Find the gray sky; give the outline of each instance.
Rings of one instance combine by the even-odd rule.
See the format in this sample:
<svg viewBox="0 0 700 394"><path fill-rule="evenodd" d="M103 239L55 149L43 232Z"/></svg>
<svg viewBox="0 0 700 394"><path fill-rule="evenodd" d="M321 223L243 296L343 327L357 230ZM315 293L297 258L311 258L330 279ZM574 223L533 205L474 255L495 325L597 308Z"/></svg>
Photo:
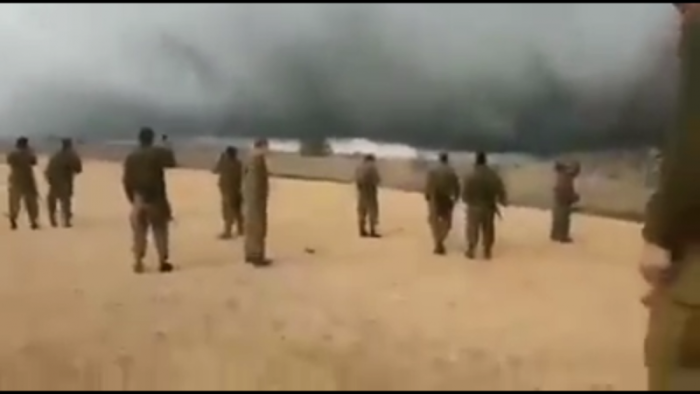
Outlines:
<svg viewBox="0 0 700 394"><path fill-rule="evenodd" d="M0 112L11 125L20 116L57 105L54 99L38 100L44 90L68 87L81 91L107 94L178 110L195 111L242 105L253 97L280 111L290 111L291 92L278 79L281 53L306 51L313 54L313 62L326 72L333 98L358 117L371 118L374 107L394 111L418 107L458 85L478 95L487 86L502 86L517 96L539 89L532 75L532 59L537 56L578 95L587 96L602 90L621 91L640 78L640 71L658 59L660 44L676 35L674 11L670 4L415 4L344 5L340 4L192 4L0 4L0 49L4 55L0 84Z"/></svg>

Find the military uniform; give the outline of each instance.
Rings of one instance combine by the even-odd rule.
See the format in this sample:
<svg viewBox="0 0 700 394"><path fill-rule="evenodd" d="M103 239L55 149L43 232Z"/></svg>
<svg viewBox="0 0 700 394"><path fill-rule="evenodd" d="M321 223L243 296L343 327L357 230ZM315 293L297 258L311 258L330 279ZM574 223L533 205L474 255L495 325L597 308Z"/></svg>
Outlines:
<svg viewBox="0 0 700 394"><path fill-rule="evenodd" d="M244 251L246 262L258 265L265 265L269 262L266 256L267 216L267 209L269 194L269 175L265 155L262 151L255 149L249 158L245 168L243 184L244 195L243 200L245 220L244 227Z"/></svg>
<svg viewBox="0 0 700 394"><path fill-rule="evenodd" d="M379 212L378 189L381 179L376 164L372 161L365 161L356 168L355 180L357 193L357 209L358 229L361 237L369 236L374 238L379 236L377 229L379 218ZM367 224L369 224L369 231L367 231Z"/></svg>
<svg viewBox="0 0 700 394"><path fill-rule="evenodd" d="M491 258L492 250L495 240L495 219L499 212L498 204L507 205L507 196L504 182L498 173L486 165L479 165L474 168L473 172L467 175L463 181L462 194L462 199L466 205L466 225L467 257L474 258L477 245L481 239L485 258Z"/></svg>
<svg viewBox="0 0 700 394"><path fill-rule="evenodd" d="M434 245L434 252L438 254L445 254L445 249L444 243L451 230L452 224L453 210L456 202L459 197L459 179L453 168L447 163L440 163L428 170L424 193L428 206L428 223L430 227Z"/></svg>
<svg viewBox="0 0 700 394"><path fill-rule="evenodd" d="M123 186L128 199L132 205L132 211L130 217L133 236L133 245L132 249L135 260L135 270L140 273L143 269L143 259L146 253L148 232L151 231L162 271L169 271L173 267L168 263L169 255L169 223L171 219L170 205L166 193L165 168L174 168L177 164L173 152L162 147L152 146L138 148L128 155L124 163L123 174Z"/></svg>
<svg viewBox="0 0 700 394"><path fill-rule="evenodd" d="M231 238L233 225L237 226L238 235L244 234L243 221L244 219L242 209L243 198L242 193L242 184L243 170L241 162L236 157L232 157L225 152L220 157L215 167L214 171L218 176L218 183L221 199L221 211L224 227L221 238L226 239Z"/></svg>
<svg viewBox="0 0 700 394"><path fill-rule="evenodd" d="M553 189L552 214L552 220L550 233L550 237L553 241L566 243L573 241L570 235L571 217L574 206L579 200L579 196L575 189L575 179L578 174L577 166L575 164L567 165L558 162L555 166L556 177Z"/></svg>
<svg viewBox="0 0 700 394"><path fill-rule="evenodd" d="M56 217L57 204L60 206L64 227L70 227L73 214L72 209L72 200L74 188L74 177L82 172L82 161L76 152L72 149L62 149L56 153L50 158L45 171L45 175L49 188L47 199L47 205L50 223L54 228L57 224Z"/></svg>
<svg viewBox="0 0 700 394"><path fill-rule="evenodd" d="M648 372L649 389L655 391L700 391L700 187L698 170L700 166L700 113L697 109L700 104L700 13L696 10L686 17L683 25L679 51L681 63L681 79L675 127L668 134L660 169L659 186L649 202L643 234L646 241L652 245L657 245L670 253L670 265L658 280L652 281L653 293L647 300L649 311L648 329L645 344L645 355Z"/></svg>
<svg viewBox="0 0 700 394"><path fill-rule="evenodd" d="M21 208L23 203L30 221L31 228L36 229L40 226L38 224L39 208L38 201L39 195L33 169L37 162L36 154L29 148L23 149L16 149L9 153L7 157L7 162L10 168L8 183L8 216L10 224L14 230L17 226L17 221Z"/></svg>

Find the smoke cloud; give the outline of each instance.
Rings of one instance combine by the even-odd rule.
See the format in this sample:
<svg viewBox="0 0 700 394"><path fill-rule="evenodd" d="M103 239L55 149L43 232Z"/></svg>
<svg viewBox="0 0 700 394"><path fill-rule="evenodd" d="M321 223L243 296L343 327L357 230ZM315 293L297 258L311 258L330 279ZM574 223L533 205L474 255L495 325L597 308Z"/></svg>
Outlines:
<svg viewBox="0 0 700 394"><path fill-rule="evenodd" d="M170 135L193 136L215 135L313 139L330 138L363 138L435 148L513 150L540 152L646 144L657 139L673 106L673 84L675 69L675 11L670 4L289 4L1 4L0 9L0 50L5 54L0 74L0 114L5 120L2 135L71 135L94 139L132 137L139 126L148 125Z"/></svg>

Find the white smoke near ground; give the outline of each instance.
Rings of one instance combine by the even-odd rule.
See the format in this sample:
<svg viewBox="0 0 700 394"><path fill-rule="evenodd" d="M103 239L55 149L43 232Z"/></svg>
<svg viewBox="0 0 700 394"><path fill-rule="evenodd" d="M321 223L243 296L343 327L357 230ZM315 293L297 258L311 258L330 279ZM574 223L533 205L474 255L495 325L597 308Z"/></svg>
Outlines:
<svg viewBox="0 0 700 394"><path fill-rule="evenodd" d="M660 62L665 73L672 68L673 56L663 49L673 40L675 12L670 4L190 4L0 4L0 49L5 54L0 79L0 115L4 120L3 135L78 134L92 138L130 136L144 123L181 135L261 135L285 139L314 137L375 140L430 145L472 144L480 138L514 147L590 138L609 138L609 125L618 122L636 89L656 83L653 77ZM657 89L646 95L658 98Z"/></svg>

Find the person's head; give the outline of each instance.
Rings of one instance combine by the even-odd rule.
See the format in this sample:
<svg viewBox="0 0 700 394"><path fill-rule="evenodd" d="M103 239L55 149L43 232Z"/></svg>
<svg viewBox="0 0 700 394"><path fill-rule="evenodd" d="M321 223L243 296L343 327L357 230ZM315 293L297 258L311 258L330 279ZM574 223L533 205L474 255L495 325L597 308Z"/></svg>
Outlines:
<svg viewBox="0 0 700 394"><path fill-rule="evenodd" d="M480 151L476 153L475 160L475 165L482 166L487 164L488 162L486 153L482 151Z"/></svg>
<svg viewBox="0 0 700 394"><path fill-rule="evenodd" d="M258 150L258 151L266 153L269 148L269 144L267 139L261 138L255 141L253 147L254 145L254 149Z"/></svg>
<svg viewBox="0 0 700 394"><path fill-rule="evenodd" d="M440 154L439 152L438 158L439 162L443 164L448 164L449 162L449 154L445 152L441 152Z"/></svg>
<svg viewBox="0 0 700 394"><path fill-rule="evenodd" d="M165 143L166 142L168 141L168 137L167 134L162 134L161 137L161 141Z"/></svg>
<svg viewBox="0 0 700 394"><path fill-rule="evenodd" d="M29 141L27 137L23 136L22 136L17 139L15 144L16 148L21 149L25 149L29 147Z"/></svg>
<svg viewBox="0 0 700 394"><path fill-rule="evenodd" d="M364 156L364 162L371 163L375 162L376 160L375 156L372 154L368 154Z"/></svg>
<svg viewBox="0 0 700 394"><path fill-rule="evenodd" d="M64 150L70 150L72 147L72 140L69 138L63 138L61 141L61 149Z"/></svg>
<svg viewBox="0 0 700 394"><path fill-rule="evenodd" d="M154 142L155 134L153 130L149 127L144 127L140 129L138 137L139 144L142 146L152 146Z"/></svg>
<svg viewBox="0 0 700 394"><path fill-rule="evenodd" d="M228 146L225 151L225 154L230 158L237 158L238 154L238 150L236 147L232 146Z"/></svg>

